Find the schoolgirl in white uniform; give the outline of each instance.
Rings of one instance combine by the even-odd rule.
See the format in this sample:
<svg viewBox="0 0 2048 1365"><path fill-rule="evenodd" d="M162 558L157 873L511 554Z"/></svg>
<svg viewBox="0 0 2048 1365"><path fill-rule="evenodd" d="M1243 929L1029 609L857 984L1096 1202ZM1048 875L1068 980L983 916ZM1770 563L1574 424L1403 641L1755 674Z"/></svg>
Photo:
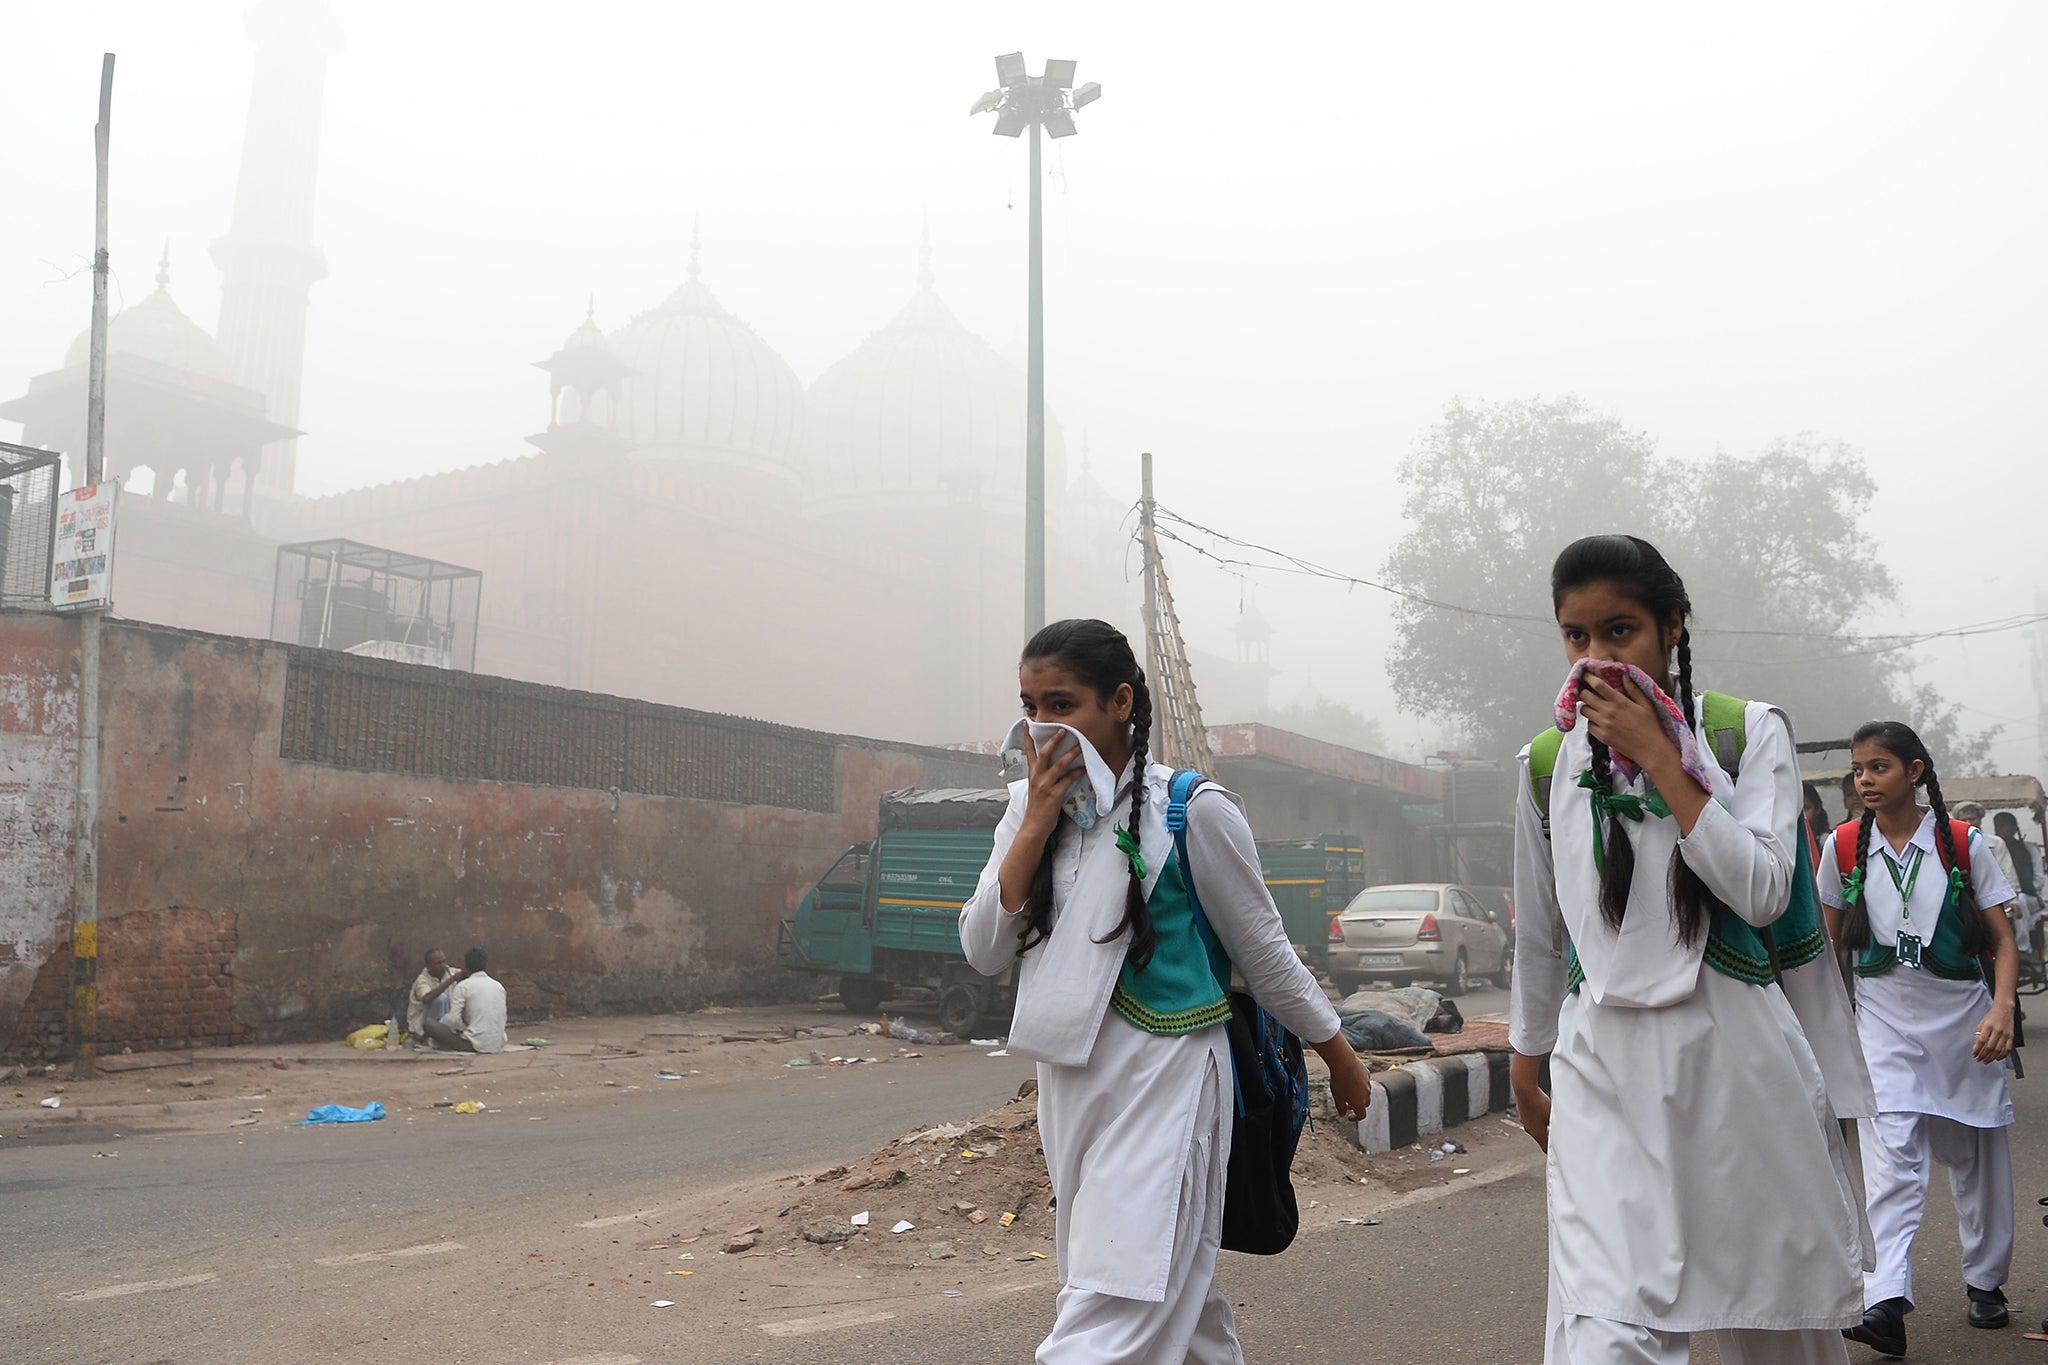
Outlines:
<svg viewBox="0 0 2048 1365"><path fill-rule="evenodd" d="M2014 1193L2007 1130L2014 1117L2005 1075L2012 1044L2018 961L2005 907L2014 894L1979 832L1951 823L1931 757L1917 733L1900 722L1872 722L1853 736L1852 769L1865 810L1859 823L1841 826L1827 839L1815 879L1823 901L1839 909L1842 945L1856 954L1856 1020L1876 1093L1878 1113L1862 1126L1861 1141L1869 1220L1877 1245L1877 1266L1866 1278L1864 1319L1849 1335L1889 1356L1906 1353L1904 1318L1915 1307L1910 1249L1924 1210L1932 1162L1947 1165L1962 1236L1964 1278L1971 1325L1997 1329L2010 1321L2002 1288L2009 1272L2014 1240ZM1855 839L1852 873L1840 875L1840 845ZM1987 989L1980 964L1987 956L1993 963L1993 985ZM1920 807L1915 793L1923 787L1931 809Z"/></svg>
<svg viewBox="0 0 2048 1365"><path fill-rule="evenodd" d="M1124 635L1103 622L1071 620L1050 624L1027 645L1019 670L1029 776L1016 783L990 859L959 921L964 952L976 969L994 975L1021 961L1009 1050L1038 1061L1040 1131L1057 1202L1056 1239L1061 1284L1055 1324L1035 1356L1044 1365L1238 1365L1242 1360L1229 1304L1214 1286L1235 1103L1226 1029L1228 968L1234 966L1263 1007L1324 1056L1339 1116L1357 1120L1370 1105L1370 1080L1323 992L1294 952L1265 886L1252 834L1234 797L1213 783L1198 789L1188 806L1188 869L1181 869L1164 818L1173 769L1146 761L1153 710L1144 676ZM1218 963L1200 941L1186 888L1188 871L1226 963Z"/></svg>
<svg viewBox="0 0 2048 1365"><path fill-rule="evenodd" d="M1739 782L1708 762L1709 793L1685 767L1650 698L1587 678L1576 726L1562 738L1550 786L1548 838L1524 754L1516 822L1515 889L1519 925L1511 1018L1512 1080L1522 1123L1547 1151L1550 1272L1548 1365L1663 1365L1689 1359L1689 1333L1714 1332L1723 1362L1844 1362L1842 1331L1859 1317L1861 1224L1824 1070L1783 987L1775 982L1767 930L1789 904L1800 841L1801 790L1790 726L1776 708L1748 702ZM1597 536L1568 546L1552 570L1553 599L1568 658L1632 662L1675 699L1698 735L1702 712L1691 678L1688 596L1678 576L1651 544L1630 536ZM1801 987L1834 1004L1818 1013L1853 1085L1863 1086L1842 988L1812 919L1804 943L1779 945L1800 962ZM1643 769L1633 783L1619 780L1611 758L1619 752ZM1551 1064L1551 1095L1537 1085L1544 1055ZM1554 916L1569 932L1569 945L1551 941Z"/></svg>

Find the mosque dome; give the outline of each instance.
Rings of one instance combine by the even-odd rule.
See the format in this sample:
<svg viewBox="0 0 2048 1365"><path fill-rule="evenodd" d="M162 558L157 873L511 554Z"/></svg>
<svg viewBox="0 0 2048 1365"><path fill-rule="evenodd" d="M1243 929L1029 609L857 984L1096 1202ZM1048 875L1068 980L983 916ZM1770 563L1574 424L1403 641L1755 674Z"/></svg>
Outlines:
<svg viewBox="0 0 2048 1365"><path fill-rule="evenodd" d="M808 413L810 489L819 511L861 510L882 507L962 505L1022 511L1024 476L1025 374L960 322L934 291L928 245L916 292L894 319L822 374L810 388ZM1050 491L1065 487L1065 448L1057 428L1048 420L1045 480Z"/></svg>
<svg viewBox="0 0 2048 1365"><path fill-rule="evenodd" d="M609 337L609 350L625 368L610 425L641 457L700 460L771 470L794 478L804 409L803 388L790 366L749 327L729 313L702 283L694 244L688 279L660 306L633 319Z"/></svg>
<svg viewBox="0 0 2048 1365"><path fill-rule="evenodd" d="M231 370L224 350L210 334L184 314L168 293L168 253L167 249L156 277L157 289L141 302L118 313L108 322L108 354L134 356L164 367L222 381L231 380ZM85 365L90 355L90 330L73 340L66 355L66 367Z"/></svg>

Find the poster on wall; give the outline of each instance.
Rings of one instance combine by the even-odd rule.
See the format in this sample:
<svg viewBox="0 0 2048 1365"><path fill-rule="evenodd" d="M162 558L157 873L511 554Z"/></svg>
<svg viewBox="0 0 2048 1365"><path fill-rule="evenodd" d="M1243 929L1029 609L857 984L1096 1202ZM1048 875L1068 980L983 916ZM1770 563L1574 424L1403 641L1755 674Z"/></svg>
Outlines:
<svg viewBox="0 0 2048 1365"><path fill-rule="evenodd" d="M59 610L93 610L110 608L116 497L120 486L111 480L70 490L59 500L52 573L51 604Z"/></svg>

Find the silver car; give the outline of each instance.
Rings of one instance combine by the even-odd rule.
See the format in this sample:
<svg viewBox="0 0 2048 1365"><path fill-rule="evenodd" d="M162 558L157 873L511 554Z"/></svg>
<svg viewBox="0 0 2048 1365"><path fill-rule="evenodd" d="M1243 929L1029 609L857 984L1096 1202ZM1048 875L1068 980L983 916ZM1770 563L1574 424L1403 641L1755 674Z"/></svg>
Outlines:
<svg viewBox="0 0 2048 1365"><path fill-rule="evenodd" d="M1497 915L1462 885L1443 883L1418 883L1372 887L1360 893L1330 921L1327 971L1343 993L1348 994L1370 977L1406 984L1424 980L1440 983L1451 996L1464 993L1474 977L1491 977L1502 987L1509 985L1513 957L1506 927L1498 922Z"/></svg>

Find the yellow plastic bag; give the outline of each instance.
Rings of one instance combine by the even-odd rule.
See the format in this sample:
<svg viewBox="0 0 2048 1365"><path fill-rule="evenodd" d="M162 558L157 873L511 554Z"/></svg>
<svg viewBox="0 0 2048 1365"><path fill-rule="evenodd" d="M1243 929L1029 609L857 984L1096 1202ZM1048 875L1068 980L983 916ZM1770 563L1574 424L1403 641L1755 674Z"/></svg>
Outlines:
<svg viewBox="0 0 2048 1365"><path fill-rule="evenodd" d="M383 1049L387 1046L388 1023L377 1023L359 1028L347 1035L347 1040L352 1047L363 1050Z"/></svg>
<svg viewBox="0 0 2048 1365"><path fill-rule="evenodd" d="M454 1106L455 1113L472 1114L482 1112L484 1107L479 1101L463 1101Z"/></svg>

